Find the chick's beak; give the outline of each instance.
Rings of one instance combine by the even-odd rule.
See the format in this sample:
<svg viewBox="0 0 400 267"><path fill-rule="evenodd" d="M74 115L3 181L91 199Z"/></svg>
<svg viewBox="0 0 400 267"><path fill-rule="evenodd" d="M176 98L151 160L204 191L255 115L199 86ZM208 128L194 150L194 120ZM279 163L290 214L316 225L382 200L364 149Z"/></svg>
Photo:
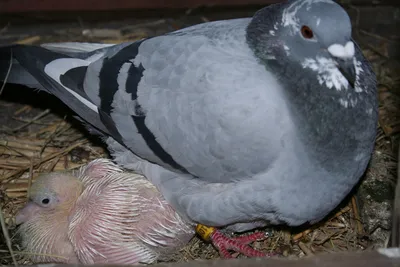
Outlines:
<svg viewBox="0 0 400 267"><path fill-rule="evenodd" d="M26 222L35 215L39 211L41 207L33 202L30 201L16 214L16 224L18 225Z"/></svg>
<svg viewBox="0 0 400 267"><path fill-rule="evenodd" d="M356 78L356 75L354 63L355 49L354 44L351 40L344 45L338 44L332 44L332 45L328 47L328 52L334 57L337 64L338 69L347 80L349 84L353 89L354 87L355 82Z"/></svg>

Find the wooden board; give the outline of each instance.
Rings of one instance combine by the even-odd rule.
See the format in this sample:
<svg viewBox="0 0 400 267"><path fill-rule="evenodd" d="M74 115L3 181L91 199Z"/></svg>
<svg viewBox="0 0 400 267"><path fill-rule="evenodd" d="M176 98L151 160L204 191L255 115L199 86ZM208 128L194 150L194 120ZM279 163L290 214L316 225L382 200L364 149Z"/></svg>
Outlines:
<svg viewBox="0 0 400 267"><path fill-rule="evenodd" d="M392 249L386 250L387 255L382 254L375 251L354 252L336 253L327 253L319 255L311 256L296 260L269 258L235 259L223 260L206 260L175 263L169 263L150 265L148 266L157 267L400 267L400 248L394 248ZM30 265L30 267L83 267L86 265L78 264L73 264L69 265L65 264L41 264L39 265ZM112 265L96 264L91 267L123 267L124 265ZM131 267L144 265L125 265ZM9 267L13 266L5 266Z"/></svg>
<svg viewBox="0 0 400 267"><path fill-rule="evenodd" d="M0 13L13 13L39 11L60 11L93 10L91 11L100 10L133 9L148 9L171 8L192 8L200 6L227 6L250 5L254 4L265 5L280 2L284 2L284 0L167 0L150 0L148 1L138 0L58 0L0 0ZM337 2L356 4L372 4L376 5L389 4L399 4L400 1L396 0L341 0Z"/></svg>
<svg viewBox="0 0 400 267"><path fill-rule="evenodd" d="M150 1L137 0L70 0L0 0L0 12L14 12L37 11L48 11L87 10L137 9L147 9L170 8L192 8L200 6L213 6L230 5L235 6L240 5L263 4L269 4L279 2L284 0L167 0L169 1L161 0L148 0Z"/></svg>

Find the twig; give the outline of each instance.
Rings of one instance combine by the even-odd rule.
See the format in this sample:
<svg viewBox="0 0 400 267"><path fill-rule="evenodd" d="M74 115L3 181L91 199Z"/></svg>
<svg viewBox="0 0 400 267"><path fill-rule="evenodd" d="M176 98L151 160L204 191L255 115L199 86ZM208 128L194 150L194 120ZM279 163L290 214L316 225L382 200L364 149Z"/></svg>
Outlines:
<svg viewBox="0 0 400 267"><path fill-rule="evenodd" d="M19 168L15 166L11 166L3 164L0 163L0 169L9 170L15 170Z"/></svg>
<svg viewBox="0 0 400 267"><path fill-rule="evenodd" d="M42 149L42 148L45 144L46 143L39 145L35 144L31 144L27 142L23 142L17 139L18 140L8 140L9 138L5 139L7 140L0 140L0 146L3 146L7 148L12 148L17 150L20 149L23 151L32 151L41 153ZM55 153L60 150L59 149L52 147L46 147L46 152L51 153Z"/></svg>
<svg viewBox="0 0 400 267"><path fill-rule="evenodd" d="M41 139L31 138L24 136L23 138L19 137L17 137L13 135L14 136L7 136L6 138L7 142L11 142L13 141L22 145L25 144L26 144L37 147L39 150L42 145L43 147L44 142L45 141Z"/></svg>
<svg viewBox="0 0 400 267"><path fill-rule="evenodd" d="M311 232L312 232L312 229L308 229L300 233L293 236L292 240L295 241L299 240L300 239L305 236ZM334 215L330 220L334 219L349 211L350 211L350 207L347 206L341 210Z"/></svg>
<svg viewBox="0 0 400 267"><path fill-rule="evenodd" d="M391 40L382 36L381 36L377 34L372 33L365 30L364 30L360 29L362 30L358 30L362 33L370 37L372 37L378 39L382 41L389 42L391 42Z"/></svg>
<svg viewBox="0 0 400 267"><path fill-rule="evenodd" d="M388 60L391 58L389 57L381 52L381 51L369 43L364 41L361 41L363 44L365 46L372 51L382 57L386 60Z"/></svg>
<svg viewBox="0 0 400 267"><path fill-rule="evenodd" d="M314 231L311 237L310 242L312 244L316 238L318 234L319 231Z"/></svg>
<svg viewBox="0 0 400 267"><path fill-rule="evenodd" d="M356 16L356 20L355 25L354 25L357 30L359 28L360 20L360 11L356 6L352 5L349 6L349 7L355 10L357 14Z"/></svg>
<svg viewBox="0 0 400 267"><path fill-rule="evenodd" d="M359 235L363 234L363 227L361 223L361 219L359 214L356 200L354 196L353 196L351 200L352 207L354 218L356 224L356 228L357 232Z"/></svg>
<svg viewBox="0 0 400 267"><path fill-rule="evenodd" d="M16 266L18 266L14 253L13 249L12 248L11 239L10 239L8 231L6 226L5 223L3 212L2 208L0 208L0 222L5 240L10 254L12 258L13 264Z"/></svg>
<svg viewBox="0 0 400 267"><path fill-rule="evenodd" d="M16 170L14 169L19 169L23 166L30 165L31 163L31 159L19 158L0 158L0 168L9 169ZM67 169L76 168L84 164L85 163L74 163L70 162L69 164L69 168ZM65 165L61 162L56 164L56 169L59 170L64 170L63 166Z"/></svg>
<svg viewBox="0 0 400 267"><path fill-rule="evenodd" d="M39 36L31 36L17 41L14 43L21 44L32 44L41 40L41 37Z"/></svg>
<svg viewBox="0 0 400 267"><path fill-rule="evenodd" d="M45 156L50 154L53 152L49 152L47 151L41 155L40 154L38 151L34 151L20 148L16 148L11 146L5 146L1 144L0 145L0 153L5 155L18 156L22 156L28 158L28 159L32 157L40 158L41 156Z"/></svg>
<svg viewBox="0 0 400 267"><path fill-rule="evenodd" d="M46 123L37 121L33 121L33 122L29 120L15 117L12 117L13 120L14 118L14 120L26 123L29 123L39 125L47 126L51 125L50 123Z"/></svg>
<svg viewBox="0 0 400 267"><path fill-rule="evenodd" d="M6 25L2 28L0 30L0 34L1 34L5 33L8 29L10 25L10 22L8 22L7 25Z"/></svg>
<svg viewBox="0 0 400 267"><path fill-rule="evenodd" d="M13 54L12 49L10 52L10 62L8 70L5 77L2 85L0 91L0 97L4 89L10 74L12 68Z"/></svg>
<svg viewBox="0 0 400 267"><path fill-rule="evenodd" d="M37 162L34 163L34 167L36 167L52 159L62 155L69 152L75 148L80 146L85 143L90 142L87 140L83 140L81 141L76 143L68 147L57 153L49 155L50 156L45 157ZM22 172L22 173L28 170L31 167L23 167L18 170L14 172L12 172L4 177L1 177L0 180L7 181L9 179Z"/></svg>
<svg viewBox="0 0 400 267"><path fill-rule="evenodd" d="M17 116L23 112L28 111L32 109L32 107L28 105L26 105L16 111L14 112L14 116Z"/></svg>
<svg viewBox="0 0 400 267"><path fill-rule="evenodd" d="M305 236L313 230L310 229L308 229L300 233L293 236L292 240L295 241L296 241Z"/></svg>
<svg viewBox="0 0 400 267"><path fill-rule="evenodd" d="M25 191L23 192L6 192L7 197L11 199L14 199L24 197L25 199L26 195L26 192Z"/></svg>
<svg viewBox="0 0 400 267"><path fill-rule="evenodd" d="M99 157L103 156L101 155L103 154L97 151L92 147L88 145L87 146L83 146L84 149L87 150L88 150L92 153L93 153L96 158ZM104 155L104 149L101 148L101 149Z"/></svg>
<svg viewBox="0 0 400 267"><path fill-rule="evenodd" d="M329 233L324 239L317 241L315 241L315 244L320 245L321 245L328 241L328 240L331 241L334 236L340 235L347 231L345 228L344 230L336 231L332 233Z"/></svg>
<svg viewBox="0 0 400 267"><path fill-rule="evenodd" d="M82 33L85 27L84 26L84 24L82 18L79 16L78 15L77 20L79 25L81 29L81 31Z"/></svg>
<svg viewBox="0 0 400 267"><path fill-rule="evenodd" d="M210 21L207 17L203 16L201 16L201 20L204 22L209 22Z"/></svg>
<svg viewBox="0 0 400 267"><path fill-rule="evenodd" d="M55 166L56 167L60 160L61 156L56 158L55 158L52 163L51 165L46 168L47 172L55 171L54 170ZM63 166L64 169L66 169L64 164L62 163L59 165Z"/></svg>
<svg viewBox="0 0 400 267"><path fill-rule="evenodd" d="M136 24L132 25L128 25L121 28L119 29L122 31L132 30L134 29L147 27L152 26L156 26L165 23L166 21L165 19L161 19L159 20L153 21L141 23Z"/></svg>
<svg viewBox="0 0 400 267"><path fill-rule="evenodd" d="M340 216L343 214L348 212L348 210L349 212L351 208L348 206L346 206L346 207L342 209L338 212L331 218L329 219L331 220Z"/></svg>
<svg viewBox="0 0 400 267"><path fill-rule="evenodd" d="M37 136L38 135L48 132L50 132L54 131L54 129L58 127L57 124L58 122L57 122L55 123L54 123L46 127L45 127L34 133L33 134ZM61 123L68 124L65 121L61 120L59 123Z"/></svg>
<svg viewBox="0 0 400 267"><path fill-rule="evenodd" d="M51 110L47 109L46 110L42 112L33 118L33 119L22 125L13 129L12 131L15 132L20 130L28 126L39 119L50 113L50 111Z"/></svg>
<svg viewBox="0 0 400 267"><path fill-rule="evenodd" d="M0 149L0 152L3 154L7 155L20 156L24 157L29 158L33 156L34 156L34 152L30 151L23 151L23 149L17 149L13 147L9 146L7 146L0 144L0 146L3 146L4 148L5 149Z"/></svg>
<svg viewBox="0 0 400 267"><path fill-rule="evenodd" d="M54 257L66 260L69 260L65 257L51 254L48 254L34 253L23 251L17 251L13 252L16 254L29 255L41 256ZM4 250L0 250L0 252L5 253L3 252L8 252ZM51 264L48 265L51 266ZM47 265L42 265L45 266Z"/></svg>
<svg viewBox="0 0 400 267"><path fill-rule="evenodd" d="M306 244L302 242L299 242L298 245L301 250L308 256L315 254L312 252L310 248L308 248Z"/></svg>
<svg viewBox="0 0 400 267"><path fill-rule="evenodd" d="M32 184L33 172L33 160L31 157L30 161L29 174L28 182L27 195L28 200L30 196L30 189Z"/></svg>
<svg viewBox="0 0 400 267"><path fill-rule="evenodd" d="M345 223L333 222L329 222L328 221L327 226L335 228L345 228L347 225Z"/></svg>
<svg viewBox="0 0 400 267"><path fill-rule="evenodd" d="M60 121L57 125L53 132L51 133L45 141L40 151L40 154L42 154L46 148L49 143L53 140L53 137L55 137L61 134L68 129L69 129L69 127L63 130L58 132L58 129L65 125L66 124L65 121Z"/></svg>

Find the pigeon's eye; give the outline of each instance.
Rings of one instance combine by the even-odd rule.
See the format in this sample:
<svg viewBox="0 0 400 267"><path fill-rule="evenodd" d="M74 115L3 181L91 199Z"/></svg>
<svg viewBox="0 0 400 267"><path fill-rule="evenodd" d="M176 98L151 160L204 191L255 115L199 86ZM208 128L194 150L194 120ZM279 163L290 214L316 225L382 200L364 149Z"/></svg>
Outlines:
<svg viewBox="0 0 400 267"><path fill-rule="evenodd" d="M42 204L46 205L50 203L50 199L49 198L46 198L42 199L41 203L42 201Z"/></svg>
<svg viewBox="0 0 400 267"><path fill-rule="evenodd" d="M310 27L306 26L302 26L301 31L302 36L307 39L309 39L313 38L314 34L313 36L313 32Z"/></svg>

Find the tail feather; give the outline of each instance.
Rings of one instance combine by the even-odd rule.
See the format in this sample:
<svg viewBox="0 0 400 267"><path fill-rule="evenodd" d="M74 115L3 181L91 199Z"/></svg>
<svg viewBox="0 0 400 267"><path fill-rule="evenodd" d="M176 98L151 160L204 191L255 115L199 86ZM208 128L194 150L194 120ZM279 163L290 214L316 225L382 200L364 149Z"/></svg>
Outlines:
<svg viewBox="0 0 400 267"><path fill-rule="evenodd" d="M13 45L6 47L4 46L0 47L0 80L8 83L20 84L39 89L54 95L62 101L85 121L90 122L90 124L105 134L109 134L108 131L101 121L96 106L85 93L81 87L86 69L90 62L85 60L49 50L42 47L22 45ZM11 57L12 59L12 67L6 81L5 81L10 64Z"/></svg>
<svg viewBox="0 0 400 267"><path fill-rule="evenodd" d="M97 52L112 46L114 46L114 44L108 44L92 43L70 42L64 42L62 43L50 43L42 44L41 47L43 47L49 50L63 54L80 57L87 57L87 54L93 53L97 51Z"/></svg>
<svg viewBox="0 0 400 267"><path fill-rule="evenodd" d="M7 77L7 83L22 84L27 86L32 87L40 86L35 78L22 68L16 60L16 59L12 57L12 51L11 47L0 47L0 82L4 82Z"/></svg>

